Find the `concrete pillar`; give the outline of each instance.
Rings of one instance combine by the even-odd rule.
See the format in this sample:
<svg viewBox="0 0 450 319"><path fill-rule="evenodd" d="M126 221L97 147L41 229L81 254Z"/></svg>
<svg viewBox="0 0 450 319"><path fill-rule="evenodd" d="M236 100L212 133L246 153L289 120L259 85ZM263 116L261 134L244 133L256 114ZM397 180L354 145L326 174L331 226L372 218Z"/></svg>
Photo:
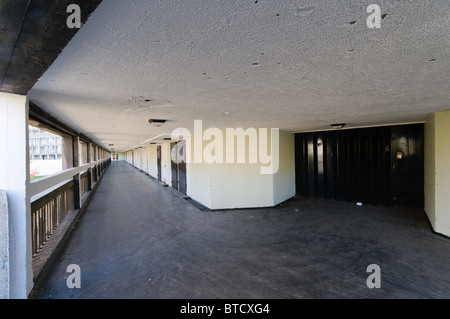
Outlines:
<svg viewBox="0 0 450 319"><path fill-rule="evenodd" d="M62 135L61 139L62 143L62 169L65 170L73 167L73 145L72 147L73 140L72 136L68 135Z"/></svg>
<svg viewBox="0 0 450 319"><path fill-rule="evenodd" d="M450 140L450 110L447 111L440 112L430 115L427 119L425 125L425 174L424 178L425 182L425 210L433 228L437 232L450 237Z"/></svg>
<svg viewBox="0 0 450 319"><path fill-rule="evenodd" d="M81 166L87 163L88 163L88 153L87 148L88 150L88 145L86 142L80 141L79 142L79 166Z"/></svg>
<svg viewBox="0 0 450 319"><path fill-rule="evenodd" d="M74 167L79 167L80 165L80 146L79 137L73 135L72 142L73 166ZM80 174L76 174L73 178L74 184L74 208L76 209L80 209L81 205L80 190Z"/></svg>
<svg viewBox="0 0 450 319"><path fill-rule="evenodd" d="M91 143L87 143L86 150L87 154L86 155L87 159L87 163L90 163L91 161ZM90 167L88 170L88 190L92 190L92 171Z"/></svg>
<svg viewBox="0 0 450 319"><path fill-rule="evenodd" d="M5 191L0 190L0 299L5 299L9 298L9 226L8 228L9 221L8 214L7 197Z"/></svg>
<svg viewBox="0 0 450 319"><path fill-rule="evenodd" d="M4 263L0 268L5 265L5 258L9 268L8 297L16 299L21 298L27 298L33 286L31 239L31 217L30 198L27 192L30 183L29 170L28 125L28 115L29 109L27 97L19 95L4 93L0 93L0 148L2 152L0 159L0 189L7 193L8 213L0 214L0 224L7 223L8 227L8 235L0 237L2 241L9 240L0 244L3 249L7 246L6 256L1 256Z"/></svg>

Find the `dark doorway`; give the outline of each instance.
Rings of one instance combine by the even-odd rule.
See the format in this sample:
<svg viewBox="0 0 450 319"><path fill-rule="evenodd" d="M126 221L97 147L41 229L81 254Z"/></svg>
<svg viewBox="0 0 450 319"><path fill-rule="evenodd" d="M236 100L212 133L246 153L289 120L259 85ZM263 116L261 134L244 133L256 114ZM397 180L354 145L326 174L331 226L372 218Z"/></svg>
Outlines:
<svg viewBox="0 0 450 319"><path fill-rule="evenodd" d="M185 149L186 145L185 141L175 142L171 143L171 160L172 182L172 188L173 188L186 195L186 190L187 186L186 177Z"/></svg>
<svg viewBox="0 0 450 319"><path fill-rule="evenodd" d="M182 158L182 159L178 164L178 179L179 177L178 184L178 189L181 193L186 194L187 188L186 164L185 157L186 148L186 144L185 141L180 141L178 144L178 156Z"/></svg>
<svg viewBox="0 0 450 319"><path fill-rule="evenodd" d="M402 125L387 127L380 127L296 134L296 186L299 195L373 204L395 205L423 207L423 172L423 123L414 125Z"/></svg>
<svg viewBox="0 0 450 319"><path fill-rule="evenodd" d="M161 147L159 144L157 147L157 173L158 181L160 181L162 180L161 173Z"/></svg>
<svg viewBox="0 0 450 319"><path fill-rule="evenodd" d="M170 142L171 152L171 168L172 180L171 178L172 184L172 188L178 190L178 172L177 153L177 144L176 142L172 142L171 144Z"/></svg>
<svg viewBox="0 0 450 319"><path fill-rule="evenodd" d="M424 181L424 136L423 125L407 125L392 127L392 151L391 156L392 160L391 165L392 170L391 181L392 200L394 204L401 206L418 206L423 205L424 199L423 187Z"/></svg>

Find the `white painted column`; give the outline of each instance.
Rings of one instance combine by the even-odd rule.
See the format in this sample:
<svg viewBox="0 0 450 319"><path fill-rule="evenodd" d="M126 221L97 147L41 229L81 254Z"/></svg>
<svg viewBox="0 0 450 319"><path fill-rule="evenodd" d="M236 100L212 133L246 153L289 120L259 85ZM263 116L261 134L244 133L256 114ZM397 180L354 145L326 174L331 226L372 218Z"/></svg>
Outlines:
<svg viewBox="0 0 450 319"><path fill-rule="evenodd" d="M9 221L8 211L6 191L0 190L0 299L9 299L9 277L10 273L9 268Z"/></svg>
<svg viewBox="0 0 450 319"><path fill-rule="evenodd" d="M425 124L425 210L432 226L435 232L450 236L450 164L450 110L448 111L440 112L430 115Z"/></svg>
<svg viewBox="0 0 450 319"><path fill-rule="evenodd" d="M9 297L14 299L27 298L33 286L31 239L31 227L30 198L27 193L30 184L29 169L28 124L28 100L26 96L4 93L0 93L0 189L6 192L8 204L8 224L9 256L7 257L9 265Z"/></svg>

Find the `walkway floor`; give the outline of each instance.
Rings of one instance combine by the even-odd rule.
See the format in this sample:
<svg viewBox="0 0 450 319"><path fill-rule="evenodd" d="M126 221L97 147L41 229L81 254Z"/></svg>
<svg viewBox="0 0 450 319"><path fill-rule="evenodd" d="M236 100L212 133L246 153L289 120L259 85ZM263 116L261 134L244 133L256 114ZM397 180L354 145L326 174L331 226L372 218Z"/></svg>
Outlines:
<svg viewBox="0 0 450 319"><path fill-rule="evenodd" d="M36 290L35 298L227 298L284 298L450 298L450 239L433 233L423 212L413 209L358 206L351 203L313 199L294 198L274 208L203 212L175 193L124 162L114 162L110 166L65 250L57 262L47 282ZM381 271L381 289L369 289L365 283L369 275L366 271L369 264L379 264ZM66 284L68 264L79 264L81 271L81 288L69 289Z"/></svg>

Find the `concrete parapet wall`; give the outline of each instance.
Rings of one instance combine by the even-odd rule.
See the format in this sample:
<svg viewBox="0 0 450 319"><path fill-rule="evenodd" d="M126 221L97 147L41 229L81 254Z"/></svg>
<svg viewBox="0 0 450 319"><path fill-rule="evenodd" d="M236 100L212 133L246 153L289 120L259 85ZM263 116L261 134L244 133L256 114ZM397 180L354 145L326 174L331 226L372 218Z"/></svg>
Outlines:
<svg viewBox="0 0 450 319"><path fill-rule="evenodd" d="M9 235L9 226L8 209L6 192L1 190L0 191L0 299L5 299L9 298Z"/></svg>

